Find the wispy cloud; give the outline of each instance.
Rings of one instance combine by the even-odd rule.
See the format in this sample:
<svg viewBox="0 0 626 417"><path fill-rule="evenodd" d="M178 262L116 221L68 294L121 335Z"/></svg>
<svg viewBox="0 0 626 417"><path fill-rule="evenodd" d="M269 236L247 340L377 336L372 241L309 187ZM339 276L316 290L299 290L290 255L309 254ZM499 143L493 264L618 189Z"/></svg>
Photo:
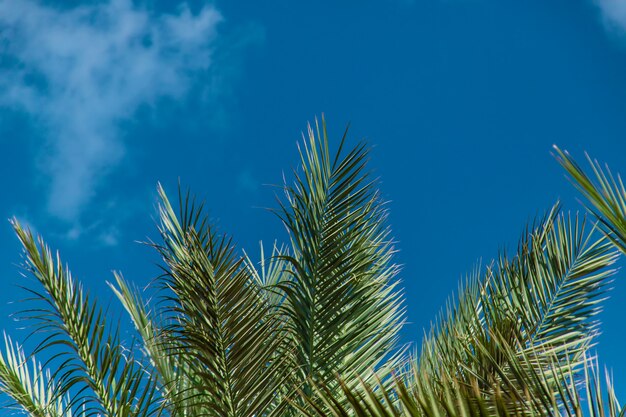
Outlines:
<svg viewBox="0 0 626 417"><path fill-rule="evenodd" d="M48 211L58 219L76 221L97 190L99 182L124 158L125 146L120 124L131 117L141 106L153 104L164 97L178 99L184 97L192 85L195 75L210 68L217 27L221 19L219 12L210 5L194 14L184 3L175 14L162 14L137 6L130 0L116 0L68 9L55 8L33 0L0 0L0 53L4 64L0 71L0 105L28 112L38 122L45 134L40 168L49 179Z"/></svg>
<svg viewBox="0 0 626 417"><path fill-rule="evenodd" d="M621 36L626 36L626 0L595 0L596 5L600 8L605 25L609 31L614 32Z"/></svg>

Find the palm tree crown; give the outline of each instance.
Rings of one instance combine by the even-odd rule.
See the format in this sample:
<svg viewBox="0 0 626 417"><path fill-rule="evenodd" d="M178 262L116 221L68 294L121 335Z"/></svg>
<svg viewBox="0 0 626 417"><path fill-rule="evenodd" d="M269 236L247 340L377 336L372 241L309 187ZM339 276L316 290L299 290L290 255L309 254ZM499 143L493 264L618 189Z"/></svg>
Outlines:
<svg viewBox="0 0 626 417"><path fill-rule="evenodd" d="M561 213L557 204L541 221L528 227L514 255L503 254L489 265L470 274L427 333L418 352L410 352L397 344L405 318L403 299L385 205L367 169L369 150L363 142L346 151L346 134L332 154L324 119L310 127L300 149L300 166L274 212L286 227L290 239L285 246L276 246L257 266L209 221L202 206L187 193L179 193L179 209L175 209L160 185L160 241L147 243L161 255L163 274L155 279L160 300L152 304L118 273L111 288L133 321L139 342L124 347L118 326L112 325L101 307L42 240L14 219L12 224L24 250L25 267L39 285L29 290L39 306L23 312L41 341L29 356L7 336L4 354L0 355L0 389L10 400L9 406L36 417L102 415L119 417L178 416L252 417L257 416L468 416L620 415L621 409L610 384L600 381L597 361L591 352L598 330L597 316L619 252L626 248L626 193L622 184L598 172L600 192L564 152L558 151L562 162L595 206L603 234L581 217ZM52 358L41 365L34 355Z"/></svg>

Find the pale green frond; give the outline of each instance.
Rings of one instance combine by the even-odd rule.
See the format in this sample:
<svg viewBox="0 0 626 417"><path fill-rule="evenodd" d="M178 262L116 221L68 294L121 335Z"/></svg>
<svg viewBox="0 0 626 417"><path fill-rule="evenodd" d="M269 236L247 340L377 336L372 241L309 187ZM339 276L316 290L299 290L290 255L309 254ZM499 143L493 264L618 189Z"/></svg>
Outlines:
<svg viewBox="0 0 626 417"><path fill-rule="evenodd" d="M288 254L286 247L279 247L274 243L271 254L267 257L263 245L264 244L260 243L260 259L258 268L246 253L245 255L246 265L252 278L261 290L271 306L278 308L285 300L285 296L283 292L277 289L286 281L290 280L293 275L289 262L284 259Z"/></svg>
<svg viewBox="0 0 626 417"><path fill-rule="evenodd" d="M607 166L604 171L597 160L592 160L587 154L586 156L592 171L592 176L587 175L571 156L568 152L559 149L555 144L556 158L569 174L574 185L583 195L590 204L589 210L599 219L604 232L622 252L626 254L626 189L620 175L614 176Z"/></svg>
<svg viewBox="0 0 626 417"><path fill-rule="evenodd" d="M398 266L392 262L394 250L388 229L385 225L386 211L376 188L376 181L370 178L367 171L368 150L363 142L344 154L345 134L335 155L331 155L325 122L322 118L321 126L316 123L315 132L310 125L300 150L301 170L295 172L294 185L285 187L285 199L277 213L287 228L291 243L289 253L280 257L290 263L289 271L292 276L278 285L286 297L283 309L288 318L300 379L305 393L310 393L309 380L333 385L336 372L356 382L355 375L372 375L371 370L380 366L396 347L399 332L404 320L404 309L396 278Z"/></svg>
<svg viewBox="0 0 626 417"><path fill-rule="evenodd" d="M153 378L138 365L133 358L128 356L119 340L117 326L110 331L102 310L62 264L58 252L55 258L42 238L35 239L29 230L24 229L14 218L12 223L25 252L26 267L43 287L43 292L31 291L43 304L42 308L30 311L26 317L34 323L34 332L41 332L47 336L38 346L37 351L54 349L54 353L62 365L52 373L60 393L81 393L72 397L71 406L89 413L105 413L110 416L119 417L133 416L139 417L150 416L157 411L152 405L156 394Z"/></svg>
<svg viewBox="0 0 626 417"><path fill-rule="evenodd" d="M597 319L610 282L618 248L626 254L626 188L620 179L590 160L594 175L588 177L567 153L556 148L557 157L589 202L600 224L588 226L583 217L560 214L557 204L542 221L526 229L513 256L503 253L485 268L477 267L464 281L455 296L448 301L424 339L419 354L409 355L396 345L405 317L403 298L385 204L368 169L369 150L363 142L348 150L345 133L336 152L331 152L324 118L309 128L299 148L300 167L294 171L293 185L285 184L277 213L290 237L287 246L274 245L268 255L261 244L260 263L255 263L212 225L201 204L179 191L180 210L175 210L159 184L160 243L149 244L161 254L163 274L154 281L161 289L158 302L148 301L117 272L111 288L131 318L139 337L126 347L121 341L119 324L111 326L104 311L41 239L15 221L11 221L24 250L25 267L42 287L28 288L36 305L22 313L32 323L32 338L42 336L31 357L5 335L5 348L0 354L0 390L10 402L8 408L35 417L105 416L110 417L400 417L624 417L626 413L617 399L609 374L601 378L597 359L589 354L600 328ZM48 357L44 367L34 359L40 352Z"/></svg>
<svg viewBox="0 0 626 417"><path fill-rule="evenodd" d="M184 416L201 415L202 407L195 401L189 399L200 393L195 385L199 385L191 375L187 366L190 360L178 357L186 354L183 349L176 348L175 340L164 337L159 322L152 318L146 308L146 304L137 290L133 290L121 274L115 273L116 285L110 284L110 286L130 316L140 337L142 342L141 346L150 361L150 367L146 372L154 372L158 379L160 392L163 397L162 407L166 409L171 416Z"/></svg>
<svg viewBox="0 0 626 417"><path fill-rule="evenodd" d="M617 257L608 241L586 230L584 222L569 216L557 216L553 211L544 222L522 239L517 255L511 259L502 256L494 266L488 268L483 278L476 273L461 290L458 303L450 302L442 314L438 323L424 341L419 362L419 373L435 380L454 379L468 384L471 378L483 389L492 389L493 381L499 381L506 388L502 397L518 402L533 385L540 390L552 380L550 375L545 375L535 382L526 379L545 372L548 363L559 365L563 373L580 368L584 363L586 353L597 331L597 314L610 277L615 270L609 269ZM530 392L537 398L546 398L546 392ZM553 391L558 389L557 381L553 381Z"/></svg>
<svg viewBox="0 0 626 417"><path fill-rule="evenodd" d="M23 351L22 347L12 341L5 333L4 337L5 345L4 354L0 353L0 391L13 399L13 403L5 407L9 409L22 410L32 417L72 417L72 412L68 404L67 397L59 394L48 370L43 370L41 365L34 357L28 360Z"/></svg>
<svg viewBox="0 0 626 417"><path fill-rule="evenodd" d="M616 398L611 379L607 374L606 382L600 382L597 359L588 357L583 361L584 365L576 372L572 369L564 371L557 357L552 357L542 372L537 372L532 367L520 366L528 374L523 377L533 385L514 402L510 399L509 387L501 381L493 380L491 390L485 390L478 378L472 377L465 381L446 378L436 381L421 373L413 361L410 371L414 374L409 378L396 376L391 387L385 388L379 381L367 382L360 380L360 387L350 387L338 375L339 385L347 402L337 401L335 393L322 384L315 385L314 396L306 399L310 407L297 407L304 416L313 417L337 416L342 417L500 417L580 417L584 416L603 417L622 417L625 412ZM540 398L535 398L533 392L543 392ZM520 362L520 358L514 355L512 360Z"/></svg>
<svg viewBox="0 0 626 417"><path fill-rule="evenodd" d="M506 307L500 305L497 314L502 316L502 310L511 312L519 321L521 342L528 348L554 354L562 359L566 351L572 361L580 359L597 330L598 323L595 317L600 311L600 304L607 290L607 285L616 270L610 268L616 260L618 255L608 240L599 237L587 228L584 220L569 216L557 216L542 235L534 235L524 243L521 254L508 264L502 262L498 277L490 282L490 288L497 287L491 298L502 298L507 300Z"/></svg>

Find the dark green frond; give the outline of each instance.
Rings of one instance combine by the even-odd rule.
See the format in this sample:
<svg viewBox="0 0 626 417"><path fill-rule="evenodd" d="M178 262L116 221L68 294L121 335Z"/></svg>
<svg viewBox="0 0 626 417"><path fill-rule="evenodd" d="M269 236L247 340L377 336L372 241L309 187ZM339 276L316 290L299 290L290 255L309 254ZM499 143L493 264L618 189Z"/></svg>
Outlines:
<svg viewBox="0 0 626 417"><path fill-rule="evenodd" d="M259 416L275 404L276 387L283 381L285 372L284 359L275 354L282 350L283 340L281 322L253 280L243 258L235 253L230 239L215 232L202 212L187 196L181 199L181 214L176 215L163 190L159 188L162 203L160 207L163 245L157 247L166 265L166 275L162 278L172 294L170 311L178 318L165 329L177 347L173 353L189 360L185 365L198 377L197 400L206 414L224 417Z"/></svg>

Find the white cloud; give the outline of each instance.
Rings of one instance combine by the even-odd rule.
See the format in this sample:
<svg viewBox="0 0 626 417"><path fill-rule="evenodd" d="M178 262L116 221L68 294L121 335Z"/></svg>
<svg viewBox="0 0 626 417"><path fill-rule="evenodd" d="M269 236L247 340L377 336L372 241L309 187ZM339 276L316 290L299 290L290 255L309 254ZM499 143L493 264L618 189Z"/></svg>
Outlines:
<svg viewBox="0 0 626 417"><path fill-rule="evenodd" d="M48 212L63 220L76 221L97 190L98 183L123 159L125 146L119 124L132 117L139 107L152 104L162 97L181 99L189 90L195 75L210 68L216 28L222 16L211 6L207 6L197 13L192 13L186 5L181 5L177 14L159 14L133 4L132 0L117 0L69 9L59 9L31 0L0 0L0 56L6 64L0 69L0 104L29 112L47 132L41 156L41 171L49 177Z"/></svg>
<svg viewBox="0 0 626 417"><path fill-rule="evenodd" d="M602 12L603 19L606 26L610 31L614 31L623 36L626 35L626 0L595 0L595 2Z"/></svg>

